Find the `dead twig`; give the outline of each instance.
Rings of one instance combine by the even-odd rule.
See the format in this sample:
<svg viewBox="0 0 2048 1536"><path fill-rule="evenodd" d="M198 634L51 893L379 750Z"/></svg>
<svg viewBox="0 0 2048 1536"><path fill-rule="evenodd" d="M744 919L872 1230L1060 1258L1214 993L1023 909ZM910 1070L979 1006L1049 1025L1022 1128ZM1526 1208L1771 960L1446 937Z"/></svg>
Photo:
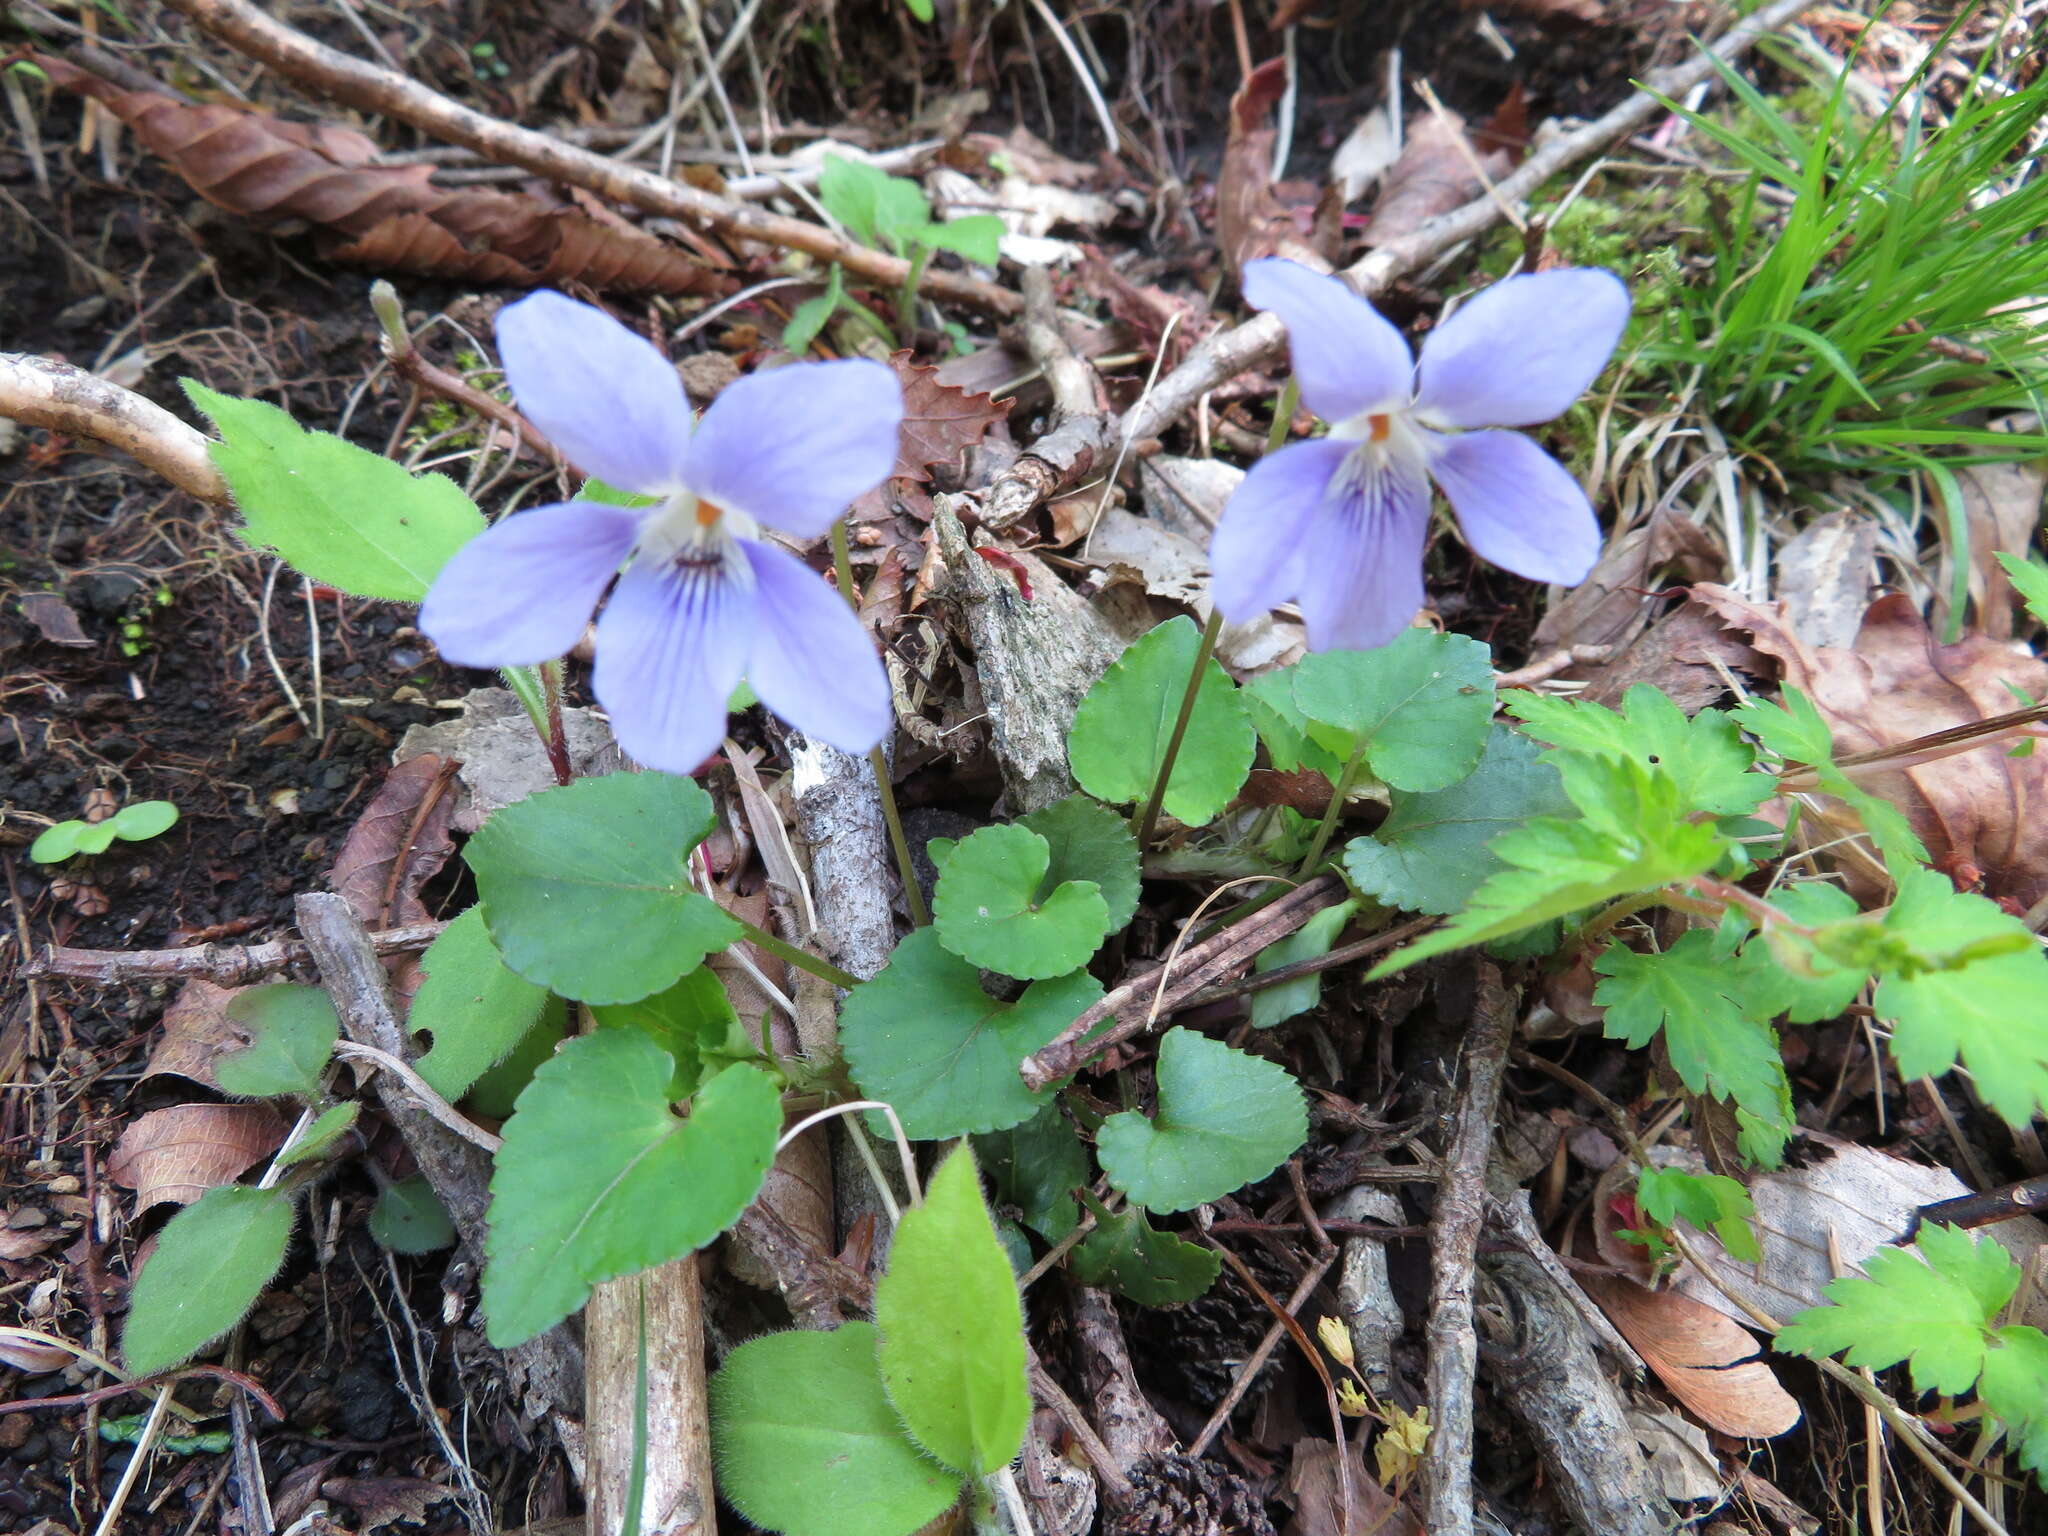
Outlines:
<svg viewBox="0 0 2048 1536"><path fill-rule="evenodd" d="M857 244L826 229L713 194L474 111L401 74L333 49L272 18L248 0L168 0L168 6L232 47L294 81L359 110L386 116L502 163L518 165L546 178L588 190L656 215L697 223L733 239L754 240L802 251L894 292L909 278L910 263ZM1016 293L961 273L926 272L921 285L925 294L1003 317L1019 314L1023 303Z"/></svg>
<svg viewBox="0 0 2048 1536"><path fill-rule="evenodd" d="M1504 985L1497 966L1483 960L1477 964L1477 986L1472 1025L1464 1053L1464 1081L1457 1100L1454 1125L1432 1223L1431 1310L1426 1331L1429 1355L1428 1398L1436 1417L1424 1458L1425 1526L1435 1536L1470 1536L1474 1529L1471 1477L1477 1346L1472 1302L1478 1240L1487 1210L1485 1174L1519 994Z"/></svg>
<svg viewBox="0 0 2048 1536"><path fill-rule="evenodd" d="M199 500L223 506L231 499L227 484L209 456L207 437L142 396L67 363L21 354L0 352L0 417L56 432L93 439L124 452Z"/></svg>
<svg viewBox="0 0 2048 1536"><path fill-rule="evenodd" d="M308 943L296 940L277 940L250 946L208 944L168 949L131 951L83 949L47 944L29 960L23 974L30 978L64 976L109 985L161 978L199 978L224 986L246 985L269 975L309 965L315 960ZM372 952L379 957L424 950L448 924L432 920L365 934Z"/></svg>

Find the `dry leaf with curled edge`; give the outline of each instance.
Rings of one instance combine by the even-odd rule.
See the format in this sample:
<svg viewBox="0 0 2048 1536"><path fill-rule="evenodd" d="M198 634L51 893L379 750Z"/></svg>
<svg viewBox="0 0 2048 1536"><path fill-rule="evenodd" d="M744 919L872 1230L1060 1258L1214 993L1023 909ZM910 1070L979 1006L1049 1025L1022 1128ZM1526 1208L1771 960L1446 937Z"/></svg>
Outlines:
<svg viewBox="0 0 2048 1536"><path fill-rule="evenodd" d="M266 1103L197 1103L152 1111L135 1120L120 1137L107 1163L107 1173L117 1184L135 1190L134 1216L165 1200L188 1205L213 1188L229 1183L281 1146L287 1126Z"/></svg>
<svg viewBox="0 0 2048 1536"><path fill-rule="evenodd" d="M219 1091L220 1086L214 1075L214 1062L224 1053L242 1048L247 1036L226 1017L227 1004L244 989L220 986L202 977L186 981L161 1018L162 1035L143 1070L143 1079L163 1074L175 1074Z"/></svg>
<svg viewBox="0 0 2048 1536"><path fill-rule="evenodd" d="M1277 198L1272 175L1277 133L1271 114L1288 89L1287 61L1272 58L1253 69L1231 100L1228 137L1219 172L1216 199L1219 249L1227 269L1234 279L1249 261L1272 255L1298 261L1324 272L1330 268L1330 253L1318 252L1305 237L1292 212Z"/></svg>
<svg viewBox="0 0 2048 1536"><path fill-rule="evenodd" d="M1787 1432L1799 1422L1802 1411L1760 1355L1761 1347L1755 1336L1722 1313L1673 1290L1652 1291L1628 1279L1582 1273L1581 1284L1684 1408L1710 1427L1739 1437L1765 1439Z"/></svg>
<svg viewBox="0 0 2048 1536"><path fill-rule="evenodd" d="M397 764L351 828L330 874L331 888L345 899L358 920L371 929L424 921L429 915L416 894L455 850L449 829L456 801L454 777L461 764L432 754L420 754Z"/></svg>
<svg viewBox="0 0 2048 1536"><path fill-rule="evenodd" d="M513 286L560 285L574 280L602 290L675 294L720 292L725 280L700 262L636 228L523 194L432 185L432 165L376 166L377 146L361 134L335 126L298 124L222 103L190 103L165 92L129 90L59 59L36 53L28 56L56 85L89 97L113 113L205 199L231 212L259 221L305 220L321 229L328 257L379 268Z"/></svg>
<svg viewBox="0 0 2048 1536"><path fill-rule="evenodd" d="M1482 169L1487 180L1497 181L1512 168L1512 158L1502 150L1479 152L1461 117L1446 110L1415 113L1409 120L1400 156L1386 174L1365 235L1369 245L1384 245L1409 234L1433 218L1455 208L1483 193Z"/></svg>
<svg viewBox="0 0 2048 1536"><path fill-rule="evenodd" d="M1881 598L1867 609L1853 647L1809 647L1794 632L1781 605L1753 603L1716 584L1700 583L1691 593L1730 628L1751 635L1754 648L1777 663L1783 681L1810 697L1830 728L1837 758L1888 747L2021 708L2015 687L2036 701L2048 694L2048 663L1978 634L1941 645L1908 599L1896 594ZM1998 740L1970 750L1901 768L1877 764L1851 770L1859 784L1902 808L1937 866L1961 884L2024 911L2048 891L2048 751L2012 757L2012 740Z"/></svg>
<svg viewBox="0 0 2048 1536"><path fill-rule="evenodd" d="M967 450L979 444L994 425L1008 417L1012 400L995 401L988 394L971 394L940 381L937 367L915 364L908 350L893 353L888 361L903 386L904 414L899 435L899 455L891 477L929 483L933 467L956 467Z"/></svg>

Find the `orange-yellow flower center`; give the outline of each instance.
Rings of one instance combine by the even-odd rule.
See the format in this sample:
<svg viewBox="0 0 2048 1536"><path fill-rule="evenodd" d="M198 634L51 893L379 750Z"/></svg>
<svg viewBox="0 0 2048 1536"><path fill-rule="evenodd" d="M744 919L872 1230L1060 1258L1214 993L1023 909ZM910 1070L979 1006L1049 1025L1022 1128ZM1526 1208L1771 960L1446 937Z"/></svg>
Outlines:
<svg viewBox="0 0 2048 1536"><path fill-rule="evenodd" d="M724 515L723 509L708 500L699 499L696 509L696 520L700 528L709 529L718 523Z"/></svg>
<svg viewBox="0 0 2048 1536"><path fill-rule="evenodd" d="M1375 413L1368 416L1369 440L1374 443L1381 443L1387 440L1391 431L1392 419L1389 414Z"/></svg>

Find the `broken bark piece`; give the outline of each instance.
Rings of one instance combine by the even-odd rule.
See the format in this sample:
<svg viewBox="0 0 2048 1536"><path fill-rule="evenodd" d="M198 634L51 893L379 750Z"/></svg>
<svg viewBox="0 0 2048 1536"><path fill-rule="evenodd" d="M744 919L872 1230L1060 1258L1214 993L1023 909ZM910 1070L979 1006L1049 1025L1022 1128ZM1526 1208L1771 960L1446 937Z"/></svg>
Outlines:
<svg viewBox="0 0 2048 1536"><path fill-rule="evenodd" d="M1088 690L1120 653L1107 627L1085 602L1030 553L1002 550L1006 561L1014 561L1028 581L1031 597L1024 597L1016 575L980 556L955 511L958 498L934 497L933 536L947 571L939 593L952 603L975 660L975 671L986 704L990 736L1013 815L1039 810L1076 789L1067 762L1066 731Z"/></svg>

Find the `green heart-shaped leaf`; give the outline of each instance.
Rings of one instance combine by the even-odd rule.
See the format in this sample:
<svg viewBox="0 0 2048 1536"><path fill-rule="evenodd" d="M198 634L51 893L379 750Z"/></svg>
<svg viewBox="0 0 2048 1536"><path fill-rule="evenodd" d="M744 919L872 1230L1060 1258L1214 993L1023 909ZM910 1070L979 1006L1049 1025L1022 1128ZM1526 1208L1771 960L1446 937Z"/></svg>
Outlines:
<svg viewBox="0 0 2048 1536"><path fill-rule="evenodd" d="M1482 643L1460 635L1410 628L1388 645L1369 651L1330 651L1308 656L1296 666L1294 696L1313 740L1343 761L1362 750L1372 772L1389 786L1414 791L1440 790L1472 771L1485 744L1496 704L1490 650Z"/></svg>
<svg viewBox="0 0 2048 1536"><path fill-rule="evenodd" d="M1097 1213L1097 1225L1070 1254L1067 1266L1082 1284L1105 1287L1145 1306L1168 1306L1193 1300L1208 1291L1220 1271L1222 1260L1216 1252L1152 1228L1140 1207L1130 1205L1112 1214Z"/></svg>
<svg viewBox="0 0 2048 1536"><path fill-rule="evenodd" d="M1109 930L1108 906L1093 881L1069 881L1040 896L1051 863L1047 840L1023 825L1000 825L980 829L958 843L947 858L933 900L934 925L945 947L973 964L1026 980L1065 975L1083 967Z"/></svg>
<svg viewBox="0 0 2048 1536"><path fill-rule="evenodd" d="M431 1048L414 1064L421 1077L445 1099L456 1101L490 1069L504 1059L537 1023L550 992L508 968L488 935L481 906L472 906L455 918L420 958L424 981L415 996L407 1020L410 1031L431 1035Z"/></svg>
<svg viewBox="0 0 2048 1536"><path fill-rule="evenodd" d="M1047 1103L1028 1120L1008 1129L974 1136L975 1153L1002 1201L1017 1210L1022 1222L1049 1242L1059 1242L1078 1222L1078 1208L1072 1192L1090 1181L1090 1163L1085 1149L1056 1103Z"/></svg>
<svg viewBox="0 0 2048 1536"><path fill-rule="evenodd" d="M735 1061L758 1058L718 975L702 965L667 990L636 1002L593 1007L592 1014L600 1028L635 1028L649 1035L677 1064L669 1095L677 1101L690 1095L704 1079Z"/></svg>
<svg viewBox="0 0 2048 1536"><path fill-rule="evenodd" d="M319 1093L320 1079L339 1037L339 1021L329 996L318 987L281 983L245 989L229 1001L225 1016L251 1037L248 1046L217 1058L214 1079L228 1093L257 1098L290 1095L310 1099Z"/></svg>
<svg viewBox="0 0 2048 1536"><path fill-rule="evenodd" d="M1121 930L1134 916L1140 892L1140 860L1136 840L1125 817L1088 796L1075 794L1019 818L1017 823L1044 837L1050 852L1050 864L1040 888L1040 897L1070 880L1097 884L1106 905L1109 932Z"/></svg>
<svg viewBox="0 0 2048 1536"><path fill-rule="evenodd" d="M451 1220L429 1182L421 1175L386 1185L373 1205L368 1224L371 1238L397 1254L417 1255L438 1251L452 1245L457 1237Z"/></svg>
<svg viewBox="0 0 2048 1536"><path fill-rule="evenodd" d="M1286 1069L1183 1028L1174 1028L1162 1038L1156 1064L1158 1110L1154 1119L1130 1110L1110 1116L1097 1133L1097 1155L1111 1183L1137 1203L1158 1211L1181 1211L1219 1198L1268 1174L1307 1140L1307 1117L1301 1089Z"/></svg>
<svg viewBox="0 0 2048 1536"><path fill-rule="evenodd" d="M665 989L741 935L740 925L691 886L689 854L710 830L714 815L710 799L693 780L663 773L614 773L537 793L494 814L468 845L464 855L475 875L489 935L511 970L564 996L592 1003L631 1002Z"/></svg>

